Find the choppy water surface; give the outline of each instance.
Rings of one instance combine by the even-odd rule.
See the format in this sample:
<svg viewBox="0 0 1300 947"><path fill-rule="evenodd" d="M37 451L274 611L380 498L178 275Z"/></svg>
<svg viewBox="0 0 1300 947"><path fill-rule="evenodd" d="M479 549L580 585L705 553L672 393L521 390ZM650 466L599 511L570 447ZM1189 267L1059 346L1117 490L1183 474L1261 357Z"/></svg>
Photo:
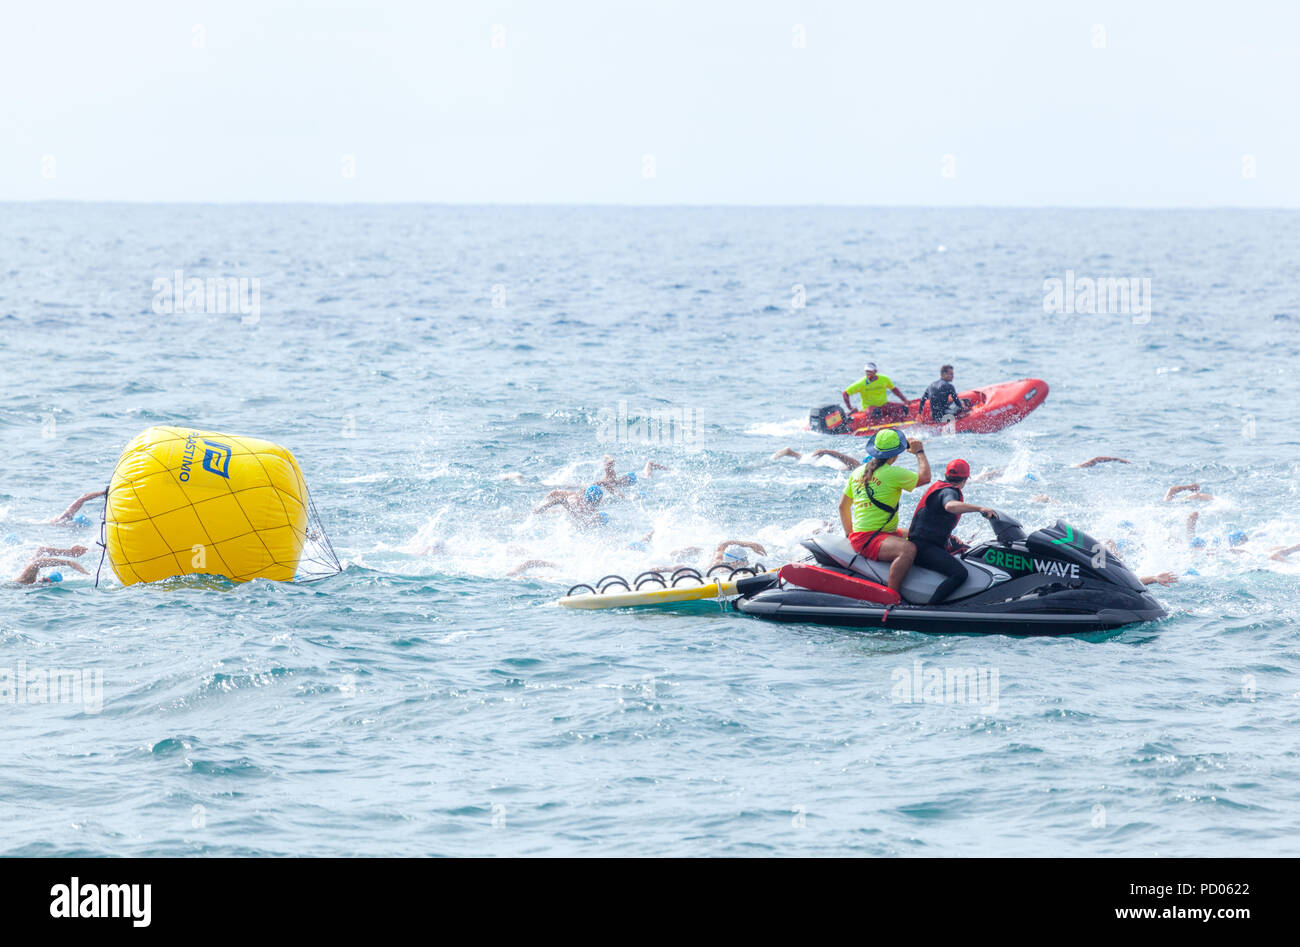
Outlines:
<svg viewBox="0 0 1300 947"><path fill-rule="evenodd" d="M71 577L59 587L0 589L0 676L63 668L102 674L102 703L2 702L0 854L490 854L1255 855L1300 853L1300 628L1296 613L1300 564L1271 562L1268 548L1300 542L1295 425L1300 215L1282 212L1166 212L8 205L0 207L0 457L0 567L13 576L37 544L93 543L98 531L41 525L79 493L103 486L124 443L149 424L182 424L279 440L297 453L346 571L316 585L191 582L128 588ZM960 386L1037 375L1052 385L1045 407L1002 434L935 439L929 455L1005 471L968 494L1038 527L1060 516L1122 546L1139 572L1178 571L1184 580L1158 593L1172 617L1094 640L940 636L768 624L706 606L687 611L572 613L551 604L571 583L661 563L679 549L737 537L763 542L776 562L835 509L845 476L831 466L769 459L777 448L854 447L800 430L810 407L833 401L869 357L912 396L954 361ZM595 533L576 531L561 513L529 513L550 488L589 484L605 451L626 471L653 459L667 465ZM1075 275L1151 279L1152 316L1043 313L1043 281ZM184 276L258 278L258 315L154 312L155 279ZM899 681L919 669L979 674L988 688L973 700L903 701ZM698 420L688 443L646 433L635 422L670 411ZM1165 487L1192 481L1217 499L1164 503ZM1188 546L1185 519L1195 508L1207 551ZM1099 453L1127 457L1132 465L1066 466ZM1251 535L1244 554L1224 551L1232 529ZM504 577L529 558L557 564ZM623 401L632 422L609 424Z"/></svg>

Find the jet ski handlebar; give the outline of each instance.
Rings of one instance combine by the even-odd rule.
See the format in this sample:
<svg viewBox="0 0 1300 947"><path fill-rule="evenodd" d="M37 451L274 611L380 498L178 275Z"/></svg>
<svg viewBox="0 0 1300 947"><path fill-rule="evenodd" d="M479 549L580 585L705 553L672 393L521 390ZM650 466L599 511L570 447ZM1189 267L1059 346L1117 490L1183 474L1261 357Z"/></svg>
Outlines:
<svg viewBox="0 0 1300 947"><path fill-rule="evenodd" d="M991 526L997 541L1003 544L1026 541L1026 535L1019 521L997 510L997 516L987 520Z"/></svg>

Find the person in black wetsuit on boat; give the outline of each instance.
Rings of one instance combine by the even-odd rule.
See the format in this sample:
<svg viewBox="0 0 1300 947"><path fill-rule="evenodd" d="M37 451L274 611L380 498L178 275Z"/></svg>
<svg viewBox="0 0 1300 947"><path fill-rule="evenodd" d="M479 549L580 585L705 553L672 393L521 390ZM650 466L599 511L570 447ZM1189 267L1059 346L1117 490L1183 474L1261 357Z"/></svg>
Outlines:
<svg viewBox="0 0 1300 947"><path fill-rule="evenodd" d="M946 577L936 590L928 604L940 604L965 581L966 569L949 551L950 547L960 551L960 543L952 535L962 514L970 512L979 513L987 518L997 517L994 510L963 501L962 490L971 474L966 460L956 459L947 464L944 479L931 485L918 503L908 530L908 539L916 548L915 565L942 573Z"/></svg>
<svg viewBox="0 0 1300 947"><path fill-rule="evenodd" d="M940 372L940 379L930 384L922 395L921 404L922 411L928 405L932 420L936 423L946 424L970 409L969 403L960 398L953 384L954 370L952 365L942 365Z"/></svg>

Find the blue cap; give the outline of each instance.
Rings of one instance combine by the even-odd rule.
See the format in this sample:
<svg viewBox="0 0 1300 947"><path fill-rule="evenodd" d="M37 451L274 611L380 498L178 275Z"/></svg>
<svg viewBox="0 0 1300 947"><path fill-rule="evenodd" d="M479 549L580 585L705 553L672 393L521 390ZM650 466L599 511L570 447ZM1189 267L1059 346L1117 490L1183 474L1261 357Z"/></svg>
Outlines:
<svg viewBox="0 0 1300 947"><path fill-rule="evenodd" d="M629 472L626 476L627 481L629 484L637 482L637 475L633 472Z"/></svg>
<svg viewBox="0 0 1300 947"><path fill-rule="evenodd" d="M1024 476L1024 480L1031 481L1037 482L1039 478L1031 472L1027 472Z"/></svg>
<svg viewBox="0 0 1300 947"><path fill-rule="evenodd" d="M1126 520L1121 520L1118 524L1119 528L1133 530L1131 529L1135 529L1135 525L1132 521Z"/></svg>
<svg viewBox="0 0 1300 947"><path fill-rule="evenodd" d="M627 548L631 550L642 552L648 552L649 548L647 544L641 541L635 541L628 544Z"/></svg>
<svg viewBox="0 0 1300 947"><path fill-rule="evenodd" d="M1183 576L1199 576L1200 574L1197 570L1193 568L1189 568L1184 571Z"/></svg>
<svg viewBox="0 0 1300 947"><path fill-rule="evenodd" d="M1192 537L1190 544L1192 548L1203 548L1207 545L1205 540L1201 537Z"/></svg>
<svg viewBox="0 0 1300 947"><path fill-rule="evenodd" d="M1228 543L1231 545L1238 545L1247 541L1249 537L1244 531L1238 529L1230 531L1227 536Z"/></svg>
<svg viewBox="0 0 1300 947"><path fill-rule="evenodd" d="M605 524L609 523L609 515L607 512L601 511L598 515L600 523Z"/></svg>
<svg viewBox="0 0 1300 947"><path fill-rule="evenodd" d="M4 543L11 545L16 545L21 542L20 538L15 534L11 533L4 536Z"/></svg>
<svg viewBox="0 0 1300 947"><path fill-rule="evenodd" d="M60 572L52 572L47 575L47 581L52 582L60 582L64 579Z"/></svg>
<svg viewBox="0 0 1300 947"><path fill-rule="evenodd" d="M83 513L80 512L71 518L71 522L79 526L90 526L92 523L91 519Z"/></svg>
<svg viewBox="0 0 1300 947"><path fill-rule="evenodd" d="M604 492L602 488L598 485L593 484L587 488L584 494L585 498L588 502L593 504L597 503L602 499Z"/></svg>

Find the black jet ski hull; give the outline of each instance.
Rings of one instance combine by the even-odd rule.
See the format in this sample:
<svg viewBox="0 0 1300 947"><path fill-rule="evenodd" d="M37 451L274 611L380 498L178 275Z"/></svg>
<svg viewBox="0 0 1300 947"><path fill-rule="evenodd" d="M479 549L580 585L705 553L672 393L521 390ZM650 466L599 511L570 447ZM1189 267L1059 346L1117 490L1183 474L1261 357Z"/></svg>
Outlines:
<svg viewBox="0 0 1300 947"><path fill-rule="evenodd" d="M990 634L1020 636L1049 636L1103 632L1164 617L1165 612L1150 596L1136 608L1111 607L1085 612L1052 611L1053 602L1036 601L1032 610L998 611L965 602L946 607L917 606L902 604L890 607L794 588L768 590L752 597L736 599L735 608L742 613L774 621L952 634Z"/></svg>

